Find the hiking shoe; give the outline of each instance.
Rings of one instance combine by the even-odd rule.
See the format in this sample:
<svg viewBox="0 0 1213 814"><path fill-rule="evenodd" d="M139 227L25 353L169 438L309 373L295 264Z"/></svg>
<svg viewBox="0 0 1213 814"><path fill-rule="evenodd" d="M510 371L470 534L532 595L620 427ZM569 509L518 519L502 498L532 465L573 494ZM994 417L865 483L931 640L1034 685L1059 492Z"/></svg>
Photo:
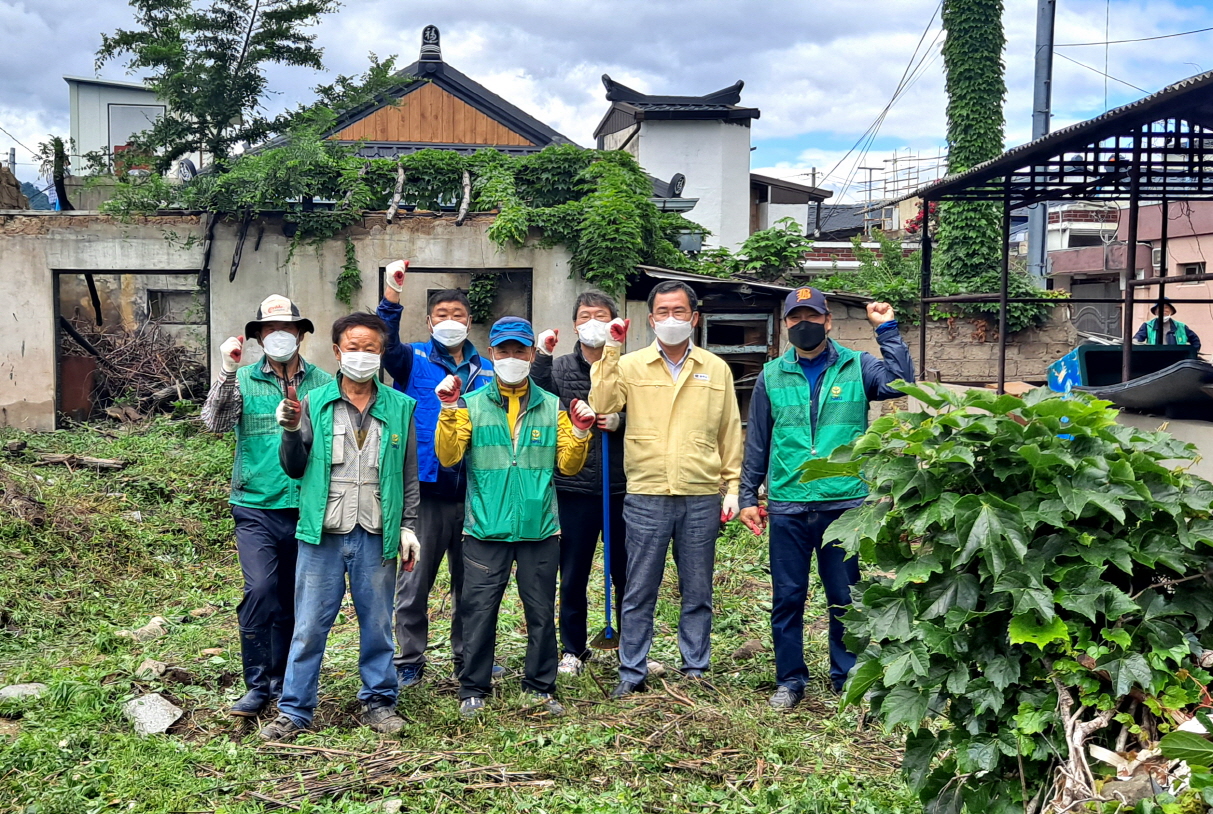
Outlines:
<svg viewBox="0 0 1213 814"><path fill-rule="evenodd" d="M619 699L636 693L645 691L646 687L644 682L637 683L626 681L620 681L611 693L611 699Z"/></svg>
<svg viewBox="0 0 1213 814"><path fill-rule="evenodd" d="M460 716L466 719L474 718L482 712L485 706L485 702L483 698L479 697L469 697L461 700L459 711Z"/></svg>
<svg viewBox="0 0 1213 814"><path fill-rule="evenodd" d="M532 698L536 705L542 705L550 716L561 716L565 714L565 707L549 693L532 693Z"/></svg>
<svg viewBox="0 0 1213 814"><path fill-rule="evenodd" d="M701 680L705 678L705 671L701 669L691 668L687 668L680 671L684 679Z"/></svg>
<svg viewBox="0 0 1213 814"><path fill-rule="evenodd" d="M406 722L397 712L394 702L379 701L372 704L362 704L362 723L378 733L388 735L395 735L406 726Z"/></svg>
<svg viewBox="0 0 1213 814"><path fill-rule="evenodd" d="M584 666L582 660L572 653L565 653L562 657L558 666L558 673L564 675L569 675L573 676L580 675Z"/></svg>
<svg viewBox="0 0 1213 814"><path fill-rule="evenodd" d="M784 686L779 686L775 692L768 701L769 706L773 709L784 712L790 711L798 705L803 697L803 692L797 692L791 688Z"/></svg>
<svg viewBox="0 0 1213 814"><path fill-rule="evenodd" d="M415 686L421 683L425 670L425 663L401 665L397 667L397 672L400 689Z"/></svg>
<svg viewBox="0 0 1213 814"><path fill-rule="evenodd" d="M272 700L268 689L258 687L247 692L229 708L229 715L241 718L258 718L270 704Z"/></svg>
<svg viewBox="0 0 1213 814"><path fill-rule="evenodd" d="M307 727L298 725L289 715L279 714L273 721L267 724L259 730L258 737L262 740L270 742L285 742L293 739L301 733L307 731Z"/></svg>
<svg viewBox="0 0 1213 814"><path fill-rule="evenodd" d="M647 667L648 675L654 677L661 677L666 671L664 665L657 661L651 659L647 661Z"/></svg>

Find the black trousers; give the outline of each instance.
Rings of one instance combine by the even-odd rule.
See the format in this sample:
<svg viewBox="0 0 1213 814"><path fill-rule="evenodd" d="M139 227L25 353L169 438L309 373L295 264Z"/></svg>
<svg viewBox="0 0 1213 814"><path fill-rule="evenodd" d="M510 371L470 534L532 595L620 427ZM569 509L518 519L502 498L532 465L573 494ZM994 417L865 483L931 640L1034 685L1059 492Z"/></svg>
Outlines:
<svg viewBox="0 0 1213 814"><path fill-rule="evenodd" d="M236 611L241 631L262 631L272 636L272 661L268 673L273 677L282 677L295 622L294 605L296 564L299 545L295 535L299 514L296 509L257 509L232 505L238 556L244 582L243 597Z"/></svg>
<svg viewBox="0 0 1213 814"><path fill-rule="evenodd" d="M461 605L464 637L464 660L460 675L460 699L490 695L498 619L502 598L515 562L517 588L523 605L528 635L523 686L535 693L554 693L558 663L555 624L556 581L560 550L559 537L555 536L540 541L488 542L468 536L463 539L464 579Z"/></svg>
<svg viewBox="0 0 1213 814"><path fill-rule="evenodd" d="M599 540L603 531L603 505L602 496L558 491L557 495L561 526L560 561L560 635L561 651L584 659L587 652L588 604L587 597L588 584ZM626 582L626 532L623 516L624 494L611 496L610 511L611 537L610 541L611 555L610 569L613 592L612 601L617 635L621 627L621 602ZM600 619L597 615L593 626L596 631Z"/></svg>

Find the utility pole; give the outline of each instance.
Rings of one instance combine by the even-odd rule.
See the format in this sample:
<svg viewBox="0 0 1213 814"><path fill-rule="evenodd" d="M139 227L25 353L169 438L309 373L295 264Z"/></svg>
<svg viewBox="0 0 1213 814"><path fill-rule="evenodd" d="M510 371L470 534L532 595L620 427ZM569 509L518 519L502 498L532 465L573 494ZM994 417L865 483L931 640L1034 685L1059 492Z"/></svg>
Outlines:
<svg viewBox="0 0 1213 814"><path fill-rule="evenodd" d="M15 176L16 170L16 147L11 147L9 151L8 160L8 167Z"/></svg>
<svg viewBox="0 0 1213 814"><path fill-rule="evenodd" d="M1038 0L1038 13L1037 17L1032 134L1033 141L1045 135L1050 131L1051 95L1056 0ZM1043 288L1048 269L1047 254L1048 206L1045 201L1031 207L1029 212L1028 249L1028 270Z"/></svg>

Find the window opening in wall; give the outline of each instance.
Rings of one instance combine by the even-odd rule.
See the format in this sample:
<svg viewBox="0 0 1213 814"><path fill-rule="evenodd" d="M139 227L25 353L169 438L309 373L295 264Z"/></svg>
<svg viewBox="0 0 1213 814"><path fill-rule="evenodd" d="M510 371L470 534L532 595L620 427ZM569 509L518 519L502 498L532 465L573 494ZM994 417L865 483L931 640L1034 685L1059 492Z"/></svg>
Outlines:
<svg viewBox="0 0 1213 814"><path fill-rule="evenodd" d="M1178 275L1200 275L1206 273L1206 262L1202 262L1181 264L1178 267ZM1181 285L1201 285L1204 283L1198 282L1186 282Z"/></svg>

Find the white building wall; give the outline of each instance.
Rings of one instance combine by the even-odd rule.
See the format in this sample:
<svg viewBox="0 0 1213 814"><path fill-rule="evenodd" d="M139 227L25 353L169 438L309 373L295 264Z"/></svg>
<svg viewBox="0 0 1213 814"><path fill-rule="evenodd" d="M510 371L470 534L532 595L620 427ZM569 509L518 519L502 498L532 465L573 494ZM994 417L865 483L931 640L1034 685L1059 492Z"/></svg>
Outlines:
<svg viewBox="0 0 1213 814"><path fill-rule="evenodd" d="M136 105L163 105L153 91L79 82L68 80L70 111L70 132L76 146L76 155L82 156L86 153L96 151L109 151L109 104ZM73 168L78 175L81 168L73 161Z"/></svg>
<svg viewBox="0 0 1213 814"><path fill-rule="evenodd" d="M683 197L700 199L686 217L713 232L704 245L736 249L749 235L750 157L750 127L718 121L658 121L644 121L636 140L638 161L649 174L664 180L682 172L687 179Z"/></svg>
<svg viewBox="0 0 1213 814"><path fill-rule="evenodd" d="M807 204L783 204L769 203L764 205L766 207L765 220L762 228L770 228L783 218L792 218L800 228L801 234L806 234L810 224L809 216L813 205Z"/></svg>

